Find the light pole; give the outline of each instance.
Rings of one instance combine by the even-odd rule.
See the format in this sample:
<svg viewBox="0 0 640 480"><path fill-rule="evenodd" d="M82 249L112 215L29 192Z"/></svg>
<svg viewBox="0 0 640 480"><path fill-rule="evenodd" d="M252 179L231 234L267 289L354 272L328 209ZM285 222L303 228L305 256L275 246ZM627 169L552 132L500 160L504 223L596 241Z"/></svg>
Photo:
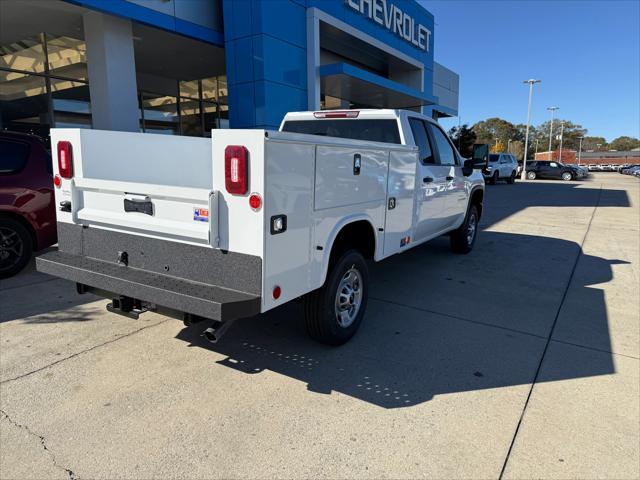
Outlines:
<svg viewBox="0 0 640 480"><path fill-rule="evenodd" d="M536 143L535 152L536 156L538 152L538 146L539 140L540 139L536 138Z"/></svg>
<svg viewBox="0 0 640 480"><path fill-rule="evenodd" d="M547 107L547 110L551 111L551 121L550 125L549 142L549 147L548 152L549 150L549 155L551 155L552 143L552 137L553 127L554 117L555 111L559 109L559 107L555 106L551 106L553 107Z"/></svg>
<svg viewBox="0 0 640 480"><path fill-rule="evenodd" d="M510 153L510 147L511 139L508 139L507 153Z"/></svg>
<svg viewBox="0 0 640 480"><path fill-rule="evenodd" d="M523 160L523 166L521 174L521 178L523 181L526 177L526 169L527 153L529 136L529 132L531 117L531 109L533 89L533 84L542 82L540 80L530 79L522 82L524 83L528 83L530 88L529 89L528 107L527 120L524 149Z"/></svg>
<svg viewBox="0 0 640 480"><path fill-rule="evenodd" d="M579 138L579 144L578 161L578 165L582 164L581 163L581 155L582 143L584 138L585 137L581 136Z"/></svg>
<svg viewBox="0 0 640 480"><path fill-rule="evenodd" d="M558 162L561 163L562 163L562 156L563 138L563 134L564 122L561 122L560 139L559 155Z"/></svg>

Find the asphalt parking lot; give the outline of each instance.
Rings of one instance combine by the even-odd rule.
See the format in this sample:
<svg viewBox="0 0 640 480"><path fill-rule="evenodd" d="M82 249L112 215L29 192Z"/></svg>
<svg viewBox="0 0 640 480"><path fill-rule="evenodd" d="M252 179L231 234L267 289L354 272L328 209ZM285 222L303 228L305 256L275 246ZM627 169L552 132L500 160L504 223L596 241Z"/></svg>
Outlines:
<svg viewBox="0 0 640 480"><path fill-rule="evenodd" d="M487 186L483 228L474 252L467 256L453 256L443 238L371 267L373 286L366 318L356 338L341 348L329 348L310 341L304 331L300 304L292 303L265 315L237 322L219 344L209 344L200 336L203 326L184 329L180 322L149 313L136 322L104 311L105 300L76 295L72 284L30 270L0 284L0 478L21 478L617 478L640 478L640 299L640 180L613 173L599 173L582 182L535 181Z"/></svg>

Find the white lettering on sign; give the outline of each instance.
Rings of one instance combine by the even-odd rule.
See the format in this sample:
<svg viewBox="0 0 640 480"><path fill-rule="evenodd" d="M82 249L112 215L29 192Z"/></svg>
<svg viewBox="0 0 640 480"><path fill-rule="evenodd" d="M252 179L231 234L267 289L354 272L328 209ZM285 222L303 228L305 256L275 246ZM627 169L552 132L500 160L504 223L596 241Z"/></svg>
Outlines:
<svg viewBox="0 0 640 480"><path fill-rule="evenodd" d="M383 27L392 32L421 50L428 52L430 40L431 32L428 28L421 24L416 22L415 19L394 4L385 0L345 0L348 6Z"/></svg>

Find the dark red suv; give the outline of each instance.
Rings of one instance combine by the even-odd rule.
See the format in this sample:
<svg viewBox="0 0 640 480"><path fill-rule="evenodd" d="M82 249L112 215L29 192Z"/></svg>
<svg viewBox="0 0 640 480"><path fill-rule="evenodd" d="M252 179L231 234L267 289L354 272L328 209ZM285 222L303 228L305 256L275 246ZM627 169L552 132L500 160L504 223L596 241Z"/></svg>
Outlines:
<svg viewBox="0 0 640 480"><path fill-rule="evenodd" d="M2 131L0 135L0 278L6 278L19 272L28 262L33 252L47 247L57 242L55 202L54 198L51 159L42 140L37 136Z"/></svg>

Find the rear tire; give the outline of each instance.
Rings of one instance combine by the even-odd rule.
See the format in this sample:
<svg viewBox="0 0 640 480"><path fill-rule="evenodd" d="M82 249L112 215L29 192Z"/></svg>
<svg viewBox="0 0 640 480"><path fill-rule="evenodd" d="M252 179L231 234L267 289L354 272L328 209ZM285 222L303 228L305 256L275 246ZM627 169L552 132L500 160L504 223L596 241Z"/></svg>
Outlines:
<svg viewBox="0 0 640 480"><path fill-rule="evenodd" d="M573 180L573 174L570 173L570 172L566 172L562 174L562 180L565 181L569 181Z"/></svg>
<svg viewBox="0 0 640 480"><path fill-rule="evenodd" d="M306 327L310 337L321 343L335 346L344 344L353 337L359 327L365 312L367 303L369 282L368 269L364 258L359 251L352 249L342 254L330 269L323 287L308 294L303 299Z"/></svg>
<svg viewBox="0 0 640 480"><path fill-rule="evenodd" d="M479 221L479 216L477 207L475 205L471 205L467 213L464 223L457 229L450 234L450 245L453 252L460 254L469 254L473 249L477 236Z"/></svg>
<svg viewBox="0 0 640 480"><path fill-rule="evenodd" d="M531 171L529 172L527 172L526 177L530 180L535 180L537 176L535 172Z"/></svg>
<svg viewBox="0 0 640 480"><path fill-rule="evenodd" d="M27 264L31 257L33 248L31 235L27 229L19 222L10 218L0 218L0 278L8 278L20 272Z"/></svg>

